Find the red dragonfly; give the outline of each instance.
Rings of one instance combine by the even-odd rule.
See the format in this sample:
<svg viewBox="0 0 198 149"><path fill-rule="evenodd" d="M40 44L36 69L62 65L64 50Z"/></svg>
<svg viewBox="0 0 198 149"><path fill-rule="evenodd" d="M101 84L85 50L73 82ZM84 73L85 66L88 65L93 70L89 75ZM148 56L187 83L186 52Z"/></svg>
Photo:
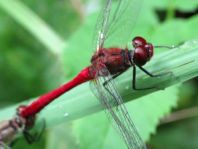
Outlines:
<svg viewBox="0 0 198 149"><path fill-rule="evenodd" d="M145 64L152 58L154 46L143 38L139 36L134 38L131 43L132 43L133 49L123 48L131 37L131 32L136 20L138 11L142 0L107 0L104 5L99 16L96 27L96 35L94 39L94 48L95 52L91 59L91 65L85 68L72 80L52 91L41 96L31 104L27 106L23 106L19 107L18 112L18 116L26 120L23 122L23 126L27 127L31 126L32 127L34 123L36 114L41 110L47 105L55 99L71 89L85 82L90 81L91 86L92 90L106 110L106 112L117 130L120 134L127 145L128 149L147 149L143 141L138 133L134 124L123 102L123 100L116 88L115 84L113 80L121 74L131 67L133 68L133 77L132 86L134 90L153 89L153 87L142 88L138 88L136 84L136 67L140 68L142 71L151 77L157 77L162 75L154 75L142 67ZM27 131L26 127L23 131ZM105 48L110 47L112 48Z"/></svg>

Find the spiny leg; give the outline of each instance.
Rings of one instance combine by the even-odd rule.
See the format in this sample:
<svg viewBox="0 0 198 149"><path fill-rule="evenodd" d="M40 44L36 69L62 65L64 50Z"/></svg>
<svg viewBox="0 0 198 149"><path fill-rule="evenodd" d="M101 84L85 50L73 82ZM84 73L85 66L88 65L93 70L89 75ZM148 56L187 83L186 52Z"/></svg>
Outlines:
<svg viewBox="0 0 198 149"><path fill-rule="evenodd" d="M33 135L34 134L29 134L31 133L26 130L24 130L23 134L25 138L25 140L29 143L27 144L31 144L36 141L34 141L35 134Z"/></svg>
<svg viewBox="0 0 198 149"><path fill-rule="evenodd" d="M136 83L136 67L134 64L133 69L133 73L132 86L133 90L143 90L154 89L158 89L155 87L151 87L141 88L137 88ZM149 73L150 75L148 76L152 75L153 77L153 75ZM145 72L144 70L145 73L149 71L147 71Z"/></svg>
<svg viewBox="0 0 198 149"><path fill-rule="evenodd" d="M160 77L164 76L168 74L172 74L172 72L168 72L159 74L156 74L156 75L149 72L144 68L140 66L137 67L140 68L143 72L151 77Z"/></svg>
<svg viewBox="0 0 198 149"><path fill-rule="evenodd" d="M108 82L116 78L124 72L120 72L114 75L108 80L103 83L104 86L107 85Z"/></svg>
<svg viewBox="0 0 198 149"><path fill-rule="evenodd" d="M116 78L121 74L124 72L120 72L114 75L109 79L104 82L103 85L106 91L115 99L117 98L111 93L111 92L108 88L107 86L110 81ZM116 102L116 106L120 105L118 104L120 103Z"/></svg>
<svg viewBox="0 0 198 149"><path fill-rule="evenodd" d="M31 134L28 130L24 130L24 132L23 133L26 140L29 144L31 144L40 140L40 139L43 134L44 130L46 126L45 122L44 120L43 125L41 131L38 133Z"/></svg>
<svg viewBox="0 0 198 149"><path fill-rule="evenodd" d="M11 148L19 141L19 138L16 138L12 141L11 142L9 145L10 149Z"/></svg>
<svg viewBox="0 0 198 149"><path fill-rule="evenodd" d="M40 139L43 134L46 127L46 123L44 119L43 120L43 125L41 130L39 134L38 132L38 135L37 135L35 140L37 141L40 140Z"/></svg>

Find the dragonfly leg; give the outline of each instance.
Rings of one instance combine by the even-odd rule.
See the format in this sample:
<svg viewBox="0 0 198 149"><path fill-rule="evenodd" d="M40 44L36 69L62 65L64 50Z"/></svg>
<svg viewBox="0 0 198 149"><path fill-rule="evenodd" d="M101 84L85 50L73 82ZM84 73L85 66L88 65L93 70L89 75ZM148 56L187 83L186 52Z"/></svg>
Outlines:
<svg viewBox="0 0 198 149"><path fill-rule="evenodd" d="M108 80L103 83L104 86L107 85L108 82L116 78L124 72L120 72L114 75Z"/></svg>
<svg viewBox="0 0 198 149"><path fill-rule="evenodd" d="M43 125L41 129L41 130L36 137L35 141L39 141L44 132L45 128L46 128L46 124L44 120L43 121Z"/></svg>
<svg viewBox="0 0 198 149"><path fill-rule="evenodd" d="M158 89L155 87L151 87L141 88L137 88L136 79L136 66L133 66L133 73L132 86L133 90L143 90L154 89ZM146 72L147 72L147 71L146 70ZM152 74L151 73L151 75L152 75Z"/></svg>
<svg viewBox="0 0 198 149"><path fill-rule="evenodd" d="M12 141L11 142L9 145L10 149L11 148L18 142L19 138L16 138Z"/></svg>
<svg viewBox="0 0 198 149"><path fill-rule="evenodd" d="M107 86L109 82L117 77L121 74L123 73L121 72L118 73L114 75L108 80L103 83L103 85L106 91L115 99L116 99L116 98L111 92L108 88ZM118 106L120 104L117 102L116 101L115 106Z"/></svg>
<svg viewBox="0 0 198 149"><path fill-rule="evenodd" d="M137 67L139 68L145 73L151 77L160 77L164 76L168 74L172 74L172 72L167 72L159 74L156 74L156 75L149 72L144 68L140 66Z"/></svg>
<svg viewBox="0 0 198 149"><path fill-rule="evenodd" d="M23 133L26 140L29 144L31 144L38 141L40 138L40 134L36 133L32 134L31 135L29 131L25 130Z"/></svg>
<svg viewBox="0 0 198 149"><path fill-rule="evenodd" d="M40 139L43 134L45 128L46 126L44 121L42 128L40 132L38 133L31 134L28 130L24 130L24 132L23 133L26 140L29 144L31 144L40 140Z"/></svg>
<svg viewBox="0 0 198 149"><path fill-rule="evenodd" d="M32 144L34 141L35 143L34 139L34 135L30 134L31 133L26 130L24 130L23 133L24 136L26 141L29 143L27 144Z"/></svg>

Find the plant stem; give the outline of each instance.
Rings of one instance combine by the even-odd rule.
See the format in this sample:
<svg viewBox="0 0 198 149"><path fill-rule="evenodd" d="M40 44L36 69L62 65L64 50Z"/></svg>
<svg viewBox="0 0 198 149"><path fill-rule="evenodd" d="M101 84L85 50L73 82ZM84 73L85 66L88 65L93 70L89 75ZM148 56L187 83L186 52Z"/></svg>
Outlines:
<svg viewBox="0 0 198 149"><path fill-rule="evenodd" d="M190 118L197 117L198 115L198 107L190 107L192 108L188 108L177 111L167 116L162 119L160 124L165 124L174 122Z"/></svg>
<svg viewBox="0 0 198 149"><path fill-rule="evenodd" d="M193 40L187 42L180 46L157 55L155 57L149 64L144 67L149 71L155 74L163 73L167 74L163 76L158 78L153 78L149 77L139 70L137 73L137 77L138 87L149 87L153 86L157 88L156 89L140 91L133 91L131 85L132 72L132 68L119 77L115 79L115 80L119 93L123 96L124 102L130 101L146 95L161 89L164 89L169 86L183 82L192 78L198 75L198 59L198 40ZM39 114L38 121L40 122L44 118L48 126L52 126L60 123L64 121L69 121L86 116L86 115L95 113L103 109L97 101L94 95L90 91L88 83L86 83L74 88L72 91L64 94L47 107ZM19 104L0 111L0 119L5 119L11 117L15 114L15 109ZM23 102L22 104L27 104L27 102Z"/></svg>

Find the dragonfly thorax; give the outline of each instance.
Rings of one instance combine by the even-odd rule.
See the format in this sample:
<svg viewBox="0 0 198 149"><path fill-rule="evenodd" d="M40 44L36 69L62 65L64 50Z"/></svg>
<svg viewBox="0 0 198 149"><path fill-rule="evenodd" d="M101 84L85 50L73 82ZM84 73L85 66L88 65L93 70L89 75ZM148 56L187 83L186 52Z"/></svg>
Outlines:
<svg viewBox="0 0 198 149"><path fill-rule="evenodd" d="M124 72L126 70L131 66L130 59L130 51L128 49L114 48L103 48L99 50L93 55L93 56L91 60L92 66L90 67L93 67L92 70L95 68L99 69L99 70L103 68L97 68L100 67L107 67L107 68L111 74L116 74L120 72Z"/></svg>

